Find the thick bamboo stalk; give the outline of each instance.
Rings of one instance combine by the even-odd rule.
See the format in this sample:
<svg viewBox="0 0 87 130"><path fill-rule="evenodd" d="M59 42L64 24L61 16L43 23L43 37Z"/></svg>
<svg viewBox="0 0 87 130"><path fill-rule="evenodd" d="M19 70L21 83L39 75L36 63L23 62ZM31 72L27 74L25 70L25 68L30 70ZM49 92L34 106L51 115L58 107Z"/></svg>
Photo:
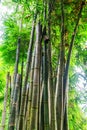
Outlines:
<svg viewBox="0 0 87 130"><path fill-rule="evenodd" d="M31 119L30 126L30 130L38 130L38 115L39 107L38 109L39 103L38 105L39 101L39 95L40 81L40 45L41 47L40 42L40 23L39 21L36 27L36 44L35 42L36 46L35 53L36 51L35 58L34 73L33 88L32 98L31 113Z"/></svg>
<svg viewBox="0 0 87 130"><path fill-rule="evenodd" d="M59 68L57 75L57 80L56 91L55 104L56 102L55 108L56 106L56 114L55 112L56 116L55 114L56 118L56 130L62 130L63 128L63 79L64 65L64 13L63 0L61 0L61 37L60 52L60 58L59 65L60 63Z"/></svg>
<svg viewBox="0 0 87 130"><path fill-rule="evenodd" d="M20 111L20 107L21 99L22 87L22 71L21 74L20 79L21 77L20 82L20 84L18 93L18 97L16 105L16 114L14 115L16 115L15 119L16 125L16 130L18 130L18 124Z"/></svg>
<svg viewBox="0 0 87 130"><path fill-rule="evenodd" d="M4 106L2 114L2 119L1 126L1 130L5 130L5 126L6 118L6 110L8 97L8 91L9 79L9 71L6 78L6 88L4 98Z"/></svg>
<svg viewBox="0 0 87 130"><path fill-rule="evenodd" d="M43 95L43 91L44 85L42 81L42 88L40 92L40 104L39 108L40 106L39 111L40 115L39 116L39 130L43 130L44 126L44 108Z"/></svg>
<svg viewBox="0 0 87 130"><path fill-rule="evenodd" d="M28 77L30 69L32 56L32 52L34 40L34 34L35 28L35 24L36 18L33 22L31 34L29 46L28 51L27 60L26 73L25 72L26 76L25 74L24 84L22 96L21 103L20 115L19 124L19 129L23 130L21 129L23 129L23 123L25 114L25 110L24 106L25 108L26 96L26 92Z"/></svg>
<svg viewBox="0 0 87 130"><path fill-rule="evenodd" d="M28 103L27 116L27 130L29 129L30 125L31 111L31 105L32 99L33 85L33 81L34 71L35 57L35 49L33 55L32 59L32 63L30 73L30 82L29 93L28 97L29 95Z"/></svg>
<svg viewBox="0 0 87 130"><path fill-rule="evenodd" d="M47 51L47 46L48 42L46 39L44 42L44 57L43 70L43 86L44 84L43 89L43 99L44 113L44 130L49 130L49 114L48 101L48 64Z"/></svg>
<svg viewBox="0 0 87 130"><path fill-rule="evenodd" d="M29 92L30 86L28 82L27 87L26 97L25 108L25 119L23 123L24 123L23 128L23 130L27 130L27 115L28 117L27 113L28 109L27 111L28 107L28 103L29 97Z"/></svg>
<svg viewBox="0 0 87 130"><path fill-rule="evenodd" d="M24 51L22 57L21 70L21 82L19 94L19 104L18 102L19 106L19 111L20 113L21 101L22 93L23 81L23 74L24 70L23 72L24 66Z"/></svg>
<svg viewBox="0 0 87 130"><path fill-rule="evenodd" d="M55 116L54 111L54 90L55 90L53 86L52 70L51 55L51 41L50 43L51 39L51 30L50 25L51 27L51 20L50 22L51 18L51 14L53 7L53 1L49 1L48 4L48 35L49 39L48 46L48 90L49 94L48 92L49 98L49 112L50 118L49 116L50 120L49 118L50 124L50 128L51 130L55 130L55 117L54 114Z"/></svg>
<svg viewBox="0 0 87 130"><path fill-rule="evenodd" d="M40 89L39 94L40 92L39 97L40 95L39 99L40 98L39 111L39 130L43 130L44 123L43 125L44 121L42 120L44 119L44 115L43 106L44 108L43 102L43 98L42 100L43 94L43 86L44 88L43 81L43 64L44 54L44 50L43 52L41 48L41 62L40 75Z"/></svg>
<svg viewBox="0 0 87 130"><path fill-rule="evenodd" d="M18 95L20 87L21 76L18 74L17 74L15 87L13 100L12 105L11 113L9 119L9 126L8 130L14 130L15 129L15 125L16 111L17 105Z"/></svg>
<svg viewBox="0 0 87 130"><path fill-rule="evenodd" d="M55 101L55 106L54 106L56 110L54 111L56 111L55 114L55 122L56 120L55 125L55 129L58 130L56 129L61 130L62 130L63 124L63 79L62 74L61 67L60 67L57 73L57 81L56 88Z"/></svg>
<svg viewBox="0 0 87 130"><path fill-rule="evenodd" d="M48 95L49 95L49 108L51 109L49 110L50 117L49 118L50 118L50 127L52 130L55 130L55 116L54 116L54 91L55 90L53 85L53 78L52 78L52 68L51 68L52 66L51 66L51 57L50 57L50 54L48 54L48 91L49 92ZM49 53L49 52L48 52Z"/></svg>

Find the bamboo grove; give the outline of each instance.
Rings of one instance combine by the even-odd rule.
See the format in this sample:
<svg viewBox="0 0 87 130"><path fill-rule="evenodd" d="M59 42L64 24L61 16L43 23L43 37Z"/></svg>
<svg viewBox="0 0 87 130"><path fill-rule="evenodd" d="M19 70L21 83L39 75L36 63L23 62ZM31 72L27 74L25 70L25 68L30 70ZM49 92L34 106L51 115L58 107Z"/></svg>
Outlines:
<svg viewBox="0 0 87 130"><path fill-rule="evenodd" d="M21 46L22 46L22 38L20 34L17 39L18 39L16 53L16 58L14 70L14 76L13 80L9 72L7 75L6 90L5 94L4 103L4 107L2 115L2 126L1 130L5 130L6 112L6 105L8 98L8 86L10 86L10 107L9 111L8 130L63 130L69 130L68 119L68 98L69 76L69 69L71 56L74 44L74 43L78 29L80 18L81 18L83 9L86 5L86 1L82 0L77 1L71 0L65 1L67 0L41 0L39 1L37 0L35 4L35 8L33 14L31 31L28 50L27 55L27 59L22 61L21 66L21 73L19 73ZM57 46L57 53L56 58L57 62L55 67L53 67L53 46L52 44L54 37L58 37L52 34L53 23L57 18L56 14L53 13L56 12L57 8L61 9L58 15L59 25L55 25L59 27L59 32L60 40L58 45ZM71 4L72 4L77 12L76 16L74 17L75 19L75 23L73 27L72 33L70 39L68 39L68 20L66 25L65 19L66 21L65 14L65 6ZM20 30L21 32L22 26L22 18L21 21ZM22 1L15 1L18 2L18 7ZM24 63L26 63L26 69L24 69ZM26 4L30 3L26 0ZM68 50L65 48L68 46ZM41 8L39 7L40 5L41 3ZM21 12L24 13L24 10ZM78 5L78 10L77 8Z"/></svg>

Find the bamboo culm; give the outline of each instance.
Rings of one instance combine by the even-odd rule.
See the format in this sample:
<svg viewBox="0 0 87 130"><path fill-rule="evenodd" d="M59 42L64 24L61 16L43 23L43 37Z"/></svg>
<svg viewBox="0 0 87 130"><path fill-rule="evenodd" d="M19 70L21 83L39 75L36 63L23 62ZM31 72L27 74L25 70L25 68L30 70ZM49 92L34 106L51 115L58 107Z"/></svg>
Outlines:
<svg viewBox="0 0 87 130"><path fill-rule="evenodd" d="M18 95L20 87L21 77L19 74L17 74L15 86L14 95L12 104L11 113L9 119L9 126L8 130L14 130L15 128L16 112L17 107Z"/></svg>
<svg viewBox="0 0 87 130"><path fill-rule="evenodd" d="M30 126L30 130L37 130L38 128L38 113L39 107L38 109L39 104L38 106L39 100L39 95L40 81L40 47L41 49L40 40L40 22L38 22L36 26L36 39L35 46L36 44L35 55L35 60L34 71L33 88L32 98L31 111L31 117Z"/></svg>
<svg viewBox="0 0 87 130"><path fill-rule="evenodd" d="M28 51L27 60L26 73L24 80L24 85L22 94L21 105L20 114L19 125L19 129L23 130L21 129L23 129L23 124L25 113L25 108L26 96L26 92L28 77L30 69L32 56L32 52L34 41L33 42L34 38L35 25L35 21L34 20L32 27L31 35L30 40Z"/></svg>

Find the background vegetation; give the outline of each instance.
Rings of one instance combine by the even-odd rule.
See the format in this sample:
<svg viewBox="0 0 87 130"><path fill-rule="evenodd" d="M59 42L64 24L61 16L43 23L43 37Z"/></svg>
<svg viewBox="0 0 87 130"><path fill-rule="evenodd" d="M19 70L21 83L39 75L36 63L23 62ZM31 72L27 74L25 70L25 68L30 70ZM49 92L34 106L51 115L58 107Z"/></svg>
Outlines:
<svg viewBox="0 0 87 130"><path fill-rule="evenodd" d="M8 71L9 69L9 71L12 76L13 77L16 52L18 37L20 36L22 40L21 44L20 55L19 72L21 72L21 63L23 58L24 60L24 70L25 72L26 59L27 55L28 45L30 38L30 34L32 22L32 20L34 16L35 9L37 8L37 9L39 13L43 12L42 0L38 1L38 6L36 7L36 1L34 0L30 0L29 2L26 0L16 0L10 1L12 0L8 0L3 3L3 6L6 6L10 12L10 9L8 8L12 8L12 13L8 15L5 14L2 19L4 28L3 29L2 42L0 45L0 121L1 121L3 106L4 95L6 82L6 75ZM73 49L71 59L69 71L69 80L68 109L69 129L70 130L87 130L87 1L85 1L84 9L83 10L79 24L77 32ZM56 74L56 69L55 69L58 63L58 58L60 49L59 44L60 46L60 7L59 0L56 0L55 8L52 12L51 19L51 30L52 54L52 67ZM77 18L81 0L75 1L77 0L64 0L64 5L65 21L65 25L66 31L65 29L66 36L65 34L66 39L65 50L66 50L65 57L65 61L66 63L66 58L68 53L69 45L73 31ZM42 25L48 24L44 21L42 16L40 16L40 20L42 21ZM10 87L9 89L9 94L10 92ZM9 105L9 100L8 102L8 107Z"/></svg>

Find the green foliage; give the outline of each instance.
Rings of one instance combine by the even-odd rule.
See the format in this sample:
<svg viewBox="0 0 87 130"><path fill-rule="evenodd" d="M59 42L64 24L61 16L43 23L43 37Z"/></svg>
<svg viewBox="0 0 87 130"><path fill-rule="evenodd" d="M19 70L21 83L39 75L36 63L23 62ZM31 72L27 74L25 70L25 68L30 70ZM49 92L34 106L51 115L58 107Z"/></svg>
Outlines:
<svg viewBox="0 0 87 130"><path fill-rule="evenodd" d="M70 130L84 130L85 127L85 130L87 130L87 123L86 125L87 119L82 111L80 107L77 99L78 97L77 98L78 93L76 92L75 88L71 88L73 89L70 89L69 94L69 111L68 109L69 113L68 112L69 116L68 114L69 120L69 126Z"/></svg>
<svg viewBox="0 0 87 130"><path fill-rule="evenodd" d="M0 60L0 105L2 104L5 82L5 76L6 72L4 70L8 71L7 70L10 65L10 69L13 73L13 68L15 61L16 51L18 39L18 37L21 37L21 44L20 63L21 63L22 56L24 55L25 60L26 58L30 37L30 33L33 19L36 11L39 15L39 20L41 20L42 25L48 24L47 21L43 21L43 11L44 9L42 0L37 1L35 0L31 1L25 0L12 0L14 4L15 7L13 13L5 18L4 19L4 28L3 43L0 47L0 57L2 57ZM75 42L72 54L71 60L69 73L70 77L69 90L69 124L70 130L87 130L87 119L84 114L80 106L81 104L81 98L79 97L82 97L81 93L76 92L78 87L79 75L75 70L76 67L81 67L85 75L86 78L87 76L87 47L86 43L87 39L87 20L86 15L87 6L85 6L82 15L79 25L75 40ZM52 64L53 70L55 70L56 72L58 61L60 48L60 44L61 30L60 31L61 23L61 16L60 5L59 0L56 4L55 8L51 14L51 20L50 18L51 26L51 38L50 42L52 43ZM71 39L74 29L76 23L79 10L80 3L81 1L77 2L79 1L72 0L71 2L65 1L64 7L65 17L65 41L68 45L69 46L65 48L65 64L66 62L67 56ZM87 95L84 91L83 93L85 96L84 95L84 99L86 99ZM1 118L1 113L2 111L0 108L0 116ZM4 62L1 62L3 58ZM79 78L81 79L79 80L85 80L83 79ZM85 109L86 113L87 109Z"/></svg>

